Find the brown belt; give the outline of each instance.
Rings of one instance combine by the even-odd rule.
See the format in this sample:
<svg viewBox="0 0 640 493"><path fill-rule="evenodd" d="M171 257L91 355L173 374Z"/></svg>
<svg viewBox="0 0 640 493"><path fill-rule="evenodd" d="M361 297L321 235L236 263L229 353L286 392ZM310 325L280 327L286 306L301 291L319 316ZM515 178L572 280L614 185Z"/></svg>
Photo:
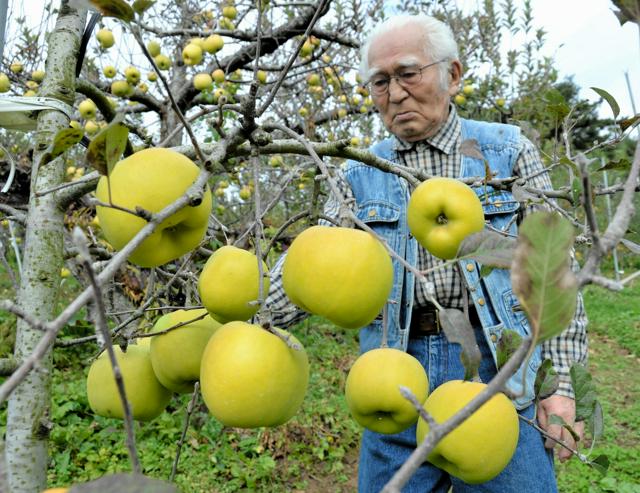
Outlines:
<svg viewBox="0 0 640 493"><path fill-rule="evenodd" d="M428 307L426 308L418 308L413 310L412 315L409 333L409 337L412 338L436 335L442 332L438 311L435 307ZM469 317L472 327L479 327L481 326L478 315L474 307L470 305L469 310Z"/></svg>
<svg viewBox="0 0 640 493"><path fill-rule="evenodd" d="M409 333L409 337L412 338L428 336L439 334L442 331L437 309L434 306L429 308L420 308L414 309L412 313Z"/></svg>

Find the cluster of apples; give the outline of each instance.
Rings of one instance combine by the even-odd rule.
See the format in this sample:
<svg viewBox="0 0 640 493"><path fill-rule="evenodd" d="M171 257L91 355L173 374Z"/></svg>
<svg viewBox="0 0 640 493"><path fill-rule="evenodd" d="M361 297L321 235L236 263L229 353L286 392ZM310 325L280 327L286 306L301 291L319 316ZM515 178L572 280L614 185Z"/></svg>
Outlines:
<svg viewBox="0 0 640 493"><path fill-rule="evenodd" d="M153 419L164 410L173 392L189 392L198 379L201 384L202 396L212 415L226 425L249 428L280 425L291 418L300 406L306 392L309 370L306 352L294 336L278 329L269 332L260 326L246 322L258 311L261 279L263 294L269 290L268 270L264 261L259 269L257 256L234 246L225 246L215 251L207 261L199 277L198 288L205 309L175 311L160 317L154 326L149 344L142 343L129 346L126 351L114 347L123 376L134 418L141 420ZM119 161L110 174L99 181L95 196L102 202L116 204L119 209L101 205L96 208L103 235L117 249L121 249L147 224L146 220L130 212L139 206L155 214L177 199L192 185L199 173L198 167L185 156L168 149L145 149ZM159 266L195 249L204 238L212 205L211 194L207 186L198 205L188 206L169 217L131 254L130 261L144 267ZM108 357L103 353L91 366L87 381L87 392L90 405L97 414L110 417L123 417L123 411Z"/></svg>
<svg viewBox="0 0 640 493"><path fill-rule="evenodd" d="M227 245L214 252L204 266L197 285L205 309L173 312L161 317L154 326L150 344L131 345L126 353L116 348L127 388L128 373L138 372L130 385L133 412L136 419L151 419L164 410L172 392L188 392L199 379L203 397L211 413L225 425L242 427L275 426L290 420L301 404L307 388L309 367L305 350L292 335L274 328L275 334L248 322L259 309L258 299L270 290L267 265L250 252ZM304 311L324 317L343 328L359 328L370 324L382 311L393 285L393 266L386 248L373 234L351 228L315 226L301 232L289 247L283 266L283 286L290 300ZM429 383L424 368L413 356L394 348L380 348L361 355L350 369L345 388L346 401L355 421L378 433L397 433L418 422L418 411L400 394L400 385L409 389L439 423L447 420L486 387L482 383L455 381L446 383L428 395ZM499 473L512 457L518 438L518 418L512 402L499 393L438 445L427 460L469 483L485 482ZM484 227L482 205L472 189L455 179L433 178L418 186L410 198L407 214L411 232L424 247L440 258L454 258L461 240ZM111 202L129 210L139 207L156 213L184 193L197 177L198 167L184 156L167 149L147 149L118 162L109 178L102 177L95 194L101 202ZM204 236L211 207L211 194L207 187L199 204L186 207L164 221L131 255L131 261L146 268L161 265L196 248ZM95 412L108 416L123 415L108 361L104 355L97 359L88 376L88 398ZM123 247L147 223L143 218L119 209L98 205L97 212L104 235L117 250ZM420 419L417 429L418 443L428 432L428 424ZM144 391L134 382L146 382ZM106 391L108 379L112 388Z"/></svg>
<svg viewBox="0 0 640 493"><path fill-rule="evenodd" d="M323 316L342 327L359 328L372 322L383 308L392 286L393 270L390 258L381 243L373 236L362 231L335 227L315 226L304 231L295 239L288 251L283 268L283 286L290 300L305 311ZM379 348L365 353L356 360L349 372L345 388L346 401L354 419L363 426L377 433L396 434L418 422L418 411L400 392L401 385L410 391L438 423L444 422L461 409L487 386L481 382L449 381L428 396L429 382L424 368L412 355L394 348ZM427 459L452 475L472 484L488 481L501 472L510 461L517 445L519 430L517 413L511 401L503 394L497 394L435 447ZM411 232L421 244L433 254L444 259L454 258L463 239L470 234L482 230L484 226L484 216L481 202L471 188L456 179L434 178L419 185L411 196L407 214ZM417 428L417 443L421 442L429 431L429 425L420 418ZM376 215L373 208L367 214Z"/></svg>
<svg viewBox="0 0 640 493"><path fill-rule="evenodd" d="M31 78L25 82L26 91L22 94L26 97L36 96L39 85L44 79L46 73L42 70L34 70L31 74ZM0 93L7 93L11 88L11 81L6 73L0 73ZM24 69L23 64L19 62L13 62L10 66L10 70L13 74L18 75L22 73Z"/></svg>

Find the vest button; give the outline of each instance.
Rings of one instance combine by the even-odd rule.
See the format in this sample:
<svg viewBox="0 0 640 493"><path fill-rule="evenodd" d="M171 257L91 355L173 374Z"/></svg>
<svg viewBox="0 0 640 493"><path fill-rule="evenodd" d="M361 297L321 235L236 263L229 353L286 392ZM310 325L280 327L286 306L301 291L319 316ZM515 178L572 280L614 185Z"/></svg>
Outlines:
<svg viewBox="0 0 640 493"><path fill-rule="evenodd" d="M475 268L473 264L472 263L468 263L466 266L467 271L471 272L474 271L474 267Z"/></svg>
<svg viewBox="0 0 640 493"><path fill-rule="evenodd" d="M375 216L377 214L375 209L370 209L368 212L368 216L371 217Z"/></svg>
<svg viewBox="0 0 640 493"><path fill-rule="evenodd" d="M502 205L502 203L498 201L494 203L494 205L496 208L500 208Z"/></svg>
<svg viewBox="0 0 640 493"><path fill-rule="evenodd" d="M496 343L498 339L496 334L494 333L492 333L490 337L492 342Z"/></svg>
<svg viewBox="0 0 640 493"><path fill-rule="evenodd" d="M485 305L485 301L484 298L479 298L477 301L477 302L479 305L483 306Z"/></svg>

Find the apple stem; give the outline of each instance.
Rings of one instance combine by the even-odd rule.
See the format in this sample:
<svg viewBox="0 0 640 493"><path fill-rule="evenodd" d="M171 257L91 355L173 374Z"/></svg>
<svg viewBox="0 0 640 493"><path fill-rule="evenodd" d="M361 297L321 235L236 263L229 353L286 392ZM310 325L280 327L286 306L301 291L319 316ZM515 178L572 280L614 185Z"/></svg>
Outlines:
<svg viewBox="0 0 640 493"><path fill-rule="evenodd" d="M436 221L439 225L443 225L448 223L448 218L442 213L437 216Z"/></svg>

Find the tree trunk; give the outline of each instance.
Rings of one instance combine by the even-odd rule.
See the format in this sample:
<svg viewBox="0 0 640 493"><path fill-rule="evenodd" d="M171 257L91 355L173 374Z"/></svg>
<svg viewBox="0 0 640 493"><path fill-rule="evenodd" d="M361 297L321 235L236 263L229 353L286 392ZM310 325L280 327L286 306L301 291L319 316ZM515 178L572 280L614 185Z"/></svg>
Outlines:
<svg viewBox="0 0 640 493"><path fill-rule="evenodd" d="M57 159L43 166L39 165L43 152L59 130L68 126L68 118L59 111L44 111L39 114L35 142L22 277L17 302L30 315L44 321L54 319L60 283L60 271L63 264L63 211L57 206L55 193L37 197L36 193L63 183L65 169L63 159ZM10 396L8 405L6 441L6 455L10 492L15 493L34 493L45 489L47 466L47 440L50 428L49 415L52 356L50 351L38 368L31 372ZM75 70L80 42L86 18L86 11L80 12L70 8L63 0L54 30L48 38L48 54L46 64L46 77L41 87L40 95L55 98L73 106L75 92ZM30 354L43 333L18 319L15 347L15 360L20 361Z"/></svg>

